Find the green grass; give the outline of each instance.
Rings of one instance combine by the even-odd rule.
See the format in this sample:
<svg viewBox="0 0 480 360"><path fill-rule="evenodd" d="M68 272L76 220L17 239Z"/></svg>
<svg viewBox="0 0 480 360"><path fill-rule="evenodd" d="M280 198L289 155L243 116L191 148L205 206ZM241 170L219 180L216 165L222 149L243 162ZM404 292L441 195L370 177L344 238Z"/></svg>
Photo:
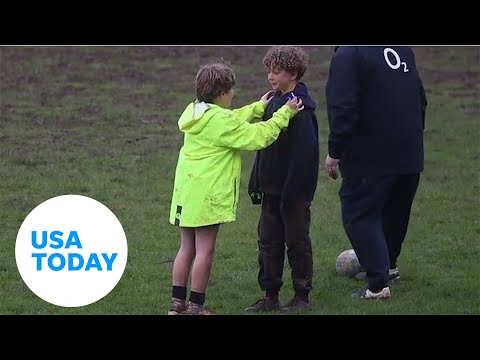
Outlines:
<svg viewBox="0 0 480 360"><path fill-rule="evenodd" d="M267 47L0 47L0 314L165 314L169 301L172 263L179 245L178 229L167 223L177 154L183 140L175 123L185 105L194 98L193 80L200 64L225 58L237 71L237 90L233 106L239 106L257 99L269 88L261 60ZM388 302L357 302L350 299L350 292L364 285L358 281L337 276L334 267L336 255L350 246L341 225L338 191L341 182L329 179L322 168L312 212L311 238L314 244L314 288L312 292L313 314L480 314L480 142L480 47L415 47L417 62L426 87L429 103L425 137L426 165L412 212L411 224L399 263L403 279L392 285L393 299ZM52 305L37 297L22 281L15 262L15 239L23 220L38 204L52 197L72 193L91 197L106 205L118 216L127 236L129 255L124 275L118 284L106 297L91 305L77 308L65 308ZM237 221L221 226L207 298L208 306L222 314L243 314L242 309L261 295L257 282L257 244L256 227L260 208L250 204L246 189L254 152L243 154L242 189ZM330 47L307 47L311 57L311 64L304 79L318 105L317 113L321 132L321 160L325 159L328 128L325 108L324 89L331 53ZM286 265L281 300L287 302L293 294L289 269Z"/></svg>

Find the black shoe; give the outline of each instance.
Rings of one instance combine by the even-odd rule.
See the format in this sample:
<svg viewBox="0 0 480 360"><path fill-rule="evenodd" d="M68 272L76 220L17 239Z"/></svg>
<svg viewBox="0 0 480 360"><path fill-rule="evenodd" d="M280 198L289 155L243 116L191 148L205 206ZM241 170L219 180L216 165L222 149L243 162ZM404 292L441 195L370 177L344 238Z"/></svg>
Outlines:
<svg viewBox="0 0 480 360"><path fill-rule="evenodd" d="M391 281L392 282L397 280L400 279L400 274L398 268L399 267L395 267L397 268L389 269L389 281Z"/></svg>
<svg viewBox="0 0 480 360"><path fill-rule="evenodd" d="M266 297L263 298L258 300L253 304L250 306L245 308L244 311L253 312L272 311L279 310L280 306L278 301L276 302L275 302L270 299Z"/></svg>

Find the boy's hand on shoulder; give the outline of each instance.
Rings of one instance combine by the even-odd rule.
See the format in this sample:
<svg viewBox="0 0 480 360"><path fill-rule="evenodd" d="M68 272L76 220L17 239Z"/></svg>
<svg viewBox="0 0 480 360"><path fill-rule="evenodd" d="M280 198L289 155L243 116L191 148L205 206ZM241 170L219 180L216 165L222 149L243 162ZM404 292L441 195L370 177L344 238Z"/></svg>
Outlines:
<svg viewBox="0 0 480 360"><path fill-rule="evenodd" d="M262 96L260 100L267 106L269 104L273 97L274 91L272 90L270 90Z"/></svg>
<svg viewBox="0 0 480 360"><path fill-rule="evenodd" d="M302 99L297 98L297 96L292 96L286 103L290 108L294 110L295 113L297 113L303 110L304 108L303 102Z"/></svg>

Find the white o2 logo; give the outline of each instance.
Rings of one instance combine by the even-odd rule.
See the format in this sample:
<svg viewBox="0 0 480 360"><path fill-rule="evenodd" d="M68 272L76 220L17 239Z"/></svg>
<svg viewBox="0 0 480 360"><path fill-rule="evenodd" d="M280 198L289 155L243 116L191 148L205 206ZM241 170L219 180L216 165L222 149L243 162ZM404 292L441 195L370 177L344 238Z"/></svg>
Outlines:
<svg viewBox="0 0 480 360"><path fill-rule="evenodd" d="M401 61L400 57L397 52L393 49L388 47L384 49L384 57L386 62L388 66L394 70L396 70L403 66L403 72L408 72L409 70L406 63L407 62ZM389 53L391 53L395 58L395 65L391 62L389 57Z"/></svg>

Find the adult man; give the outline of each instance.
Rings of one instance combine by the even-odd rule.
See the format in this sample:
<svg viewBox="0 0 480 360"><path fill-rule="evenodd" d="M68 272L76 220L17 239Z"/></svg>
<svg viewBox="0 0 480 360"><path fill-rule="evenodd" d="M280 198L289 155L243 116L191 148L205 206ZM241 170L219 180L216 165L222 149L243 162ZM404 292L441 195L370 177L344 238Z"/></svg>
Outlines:
<svg viewBox="0 0 480 360"><path fill-rule="evenodd" d="M423 135L427 102L422 82L417 70L414 53L410 47L398 46L338 46L332 58L326 88L326 101L330 133L328 139L328 154L326 158L326 170L333 179L338 178L338 166L342 176L342 183L339 191L344 229L361 264L366 270L367 288L352 293L353 297L365 299L389 299L391 294L388 282L399 277L397 262L407 231L411 208L424 166Z"/></svg>

